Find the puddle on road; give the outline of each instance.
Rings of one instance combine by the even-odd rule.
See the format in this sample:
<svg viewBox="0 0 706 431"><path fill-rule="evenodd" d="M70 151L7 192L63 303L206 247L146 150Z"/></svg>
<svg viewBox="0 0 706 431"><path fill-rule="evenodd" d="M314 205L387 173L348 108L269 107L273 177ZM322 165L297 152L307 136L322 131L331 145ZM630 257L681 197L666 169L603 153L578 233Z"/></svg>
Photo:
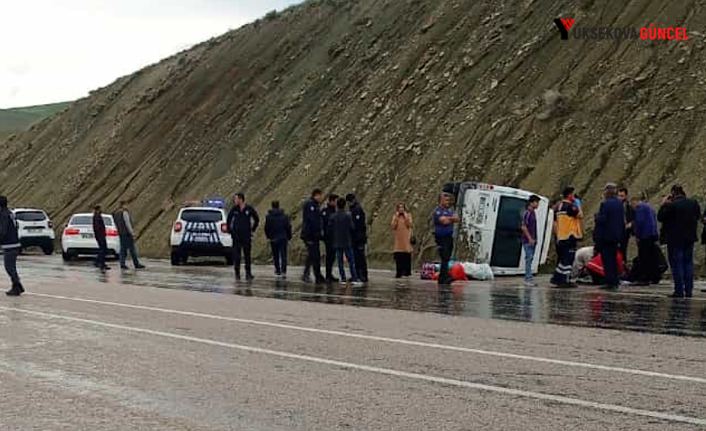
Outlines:
<svg viewBox="0 0 706 431"><path fill-rule="evenodd" d="M83 261L64 266L61 261L33 259L25 263L23 273L33 278L78 283L117 283L162 288L231 294L288 300L437 313L459 316L605 328L701 337L706 337L706 299L703 294L691 301L675 300L665 297L663 289L654 294L616 292L603 292L590 287L567 290L544 288L526 289L520 286L523 280L502 279L493 284L480 282L457 284L441 290L434 282L425 282L417 279L395 280L386 275L371 274L372 282L367 286L358 288L340 284L322 285L306 284L293 277L287 281L275 280L266 267L257 267L256 280L251 284L232 282L232 271L225 267L191 266L174 268L161 261L150 261L146 271L120 273L116 268L104 275Z"/></svg>

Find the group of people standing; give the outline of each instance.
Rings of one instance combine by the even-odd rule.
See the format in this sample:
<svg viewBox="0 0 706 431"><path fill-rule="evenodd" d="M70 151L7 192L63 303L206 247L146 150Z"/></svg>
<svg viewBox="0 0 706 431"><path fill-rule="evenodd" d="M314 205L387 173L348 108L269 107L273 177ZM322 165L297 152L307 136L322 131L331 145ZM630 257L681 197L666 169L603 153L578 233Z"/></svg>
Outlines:
<svg viewBox="0 0 706 431"><path fill-rule="evenodd" d="M633 273L638 284L650 284L659 282L661 276L659 261L661 255L660 244L667 244L668 258L674 281L674 291L671 296L677 298L693 297L694 284L694 266L693 255L699 221L706 225L706 214L702 215L699 205L695 200L688 198L682 186L675 185L663 200L657 212L640 197L629 198L627 189L608 182L604 190L604 199L595 218L594 242L593 255L600 255L603 265L605 285L602 289L617 290L621 284L619 267L628 267L628 247L631 236L636 238L638 253ZM573 188L569 187L563 191L561 201L555 205L555 231L558 262L551 283L559 287L576 287L572 277L578 242L583 239L582 221L585 215ZM662 224L660 232L657 222Z"/></svg>
<svg viewBox="0 0 706 431"><path fill-rule="evenodd" d="M326 205L321 208L324 198L323 192L316 188L302 206L302 221L301 238L306 247L306 262L302 280L306 282L324 283L343 282L364 283L368 281L368 272L366 252L367 236L366 213L354 194L349 194L344 198L334 194L329 194ZM228 214L227 222L233 241L235 279L240 280L241 254L244 259L246 276L247 281L253 281L251 258L252 238L260 223L260 219L256 209L246 203L244 194L237 194L234 199L234 206ZM281 210L279 201L273 201L266 217L265 224L265 234L271 246L274 267L276 276L282 278L287 277L288 245L292 237L292 228L290 218ZM321 270L321 241L325 245L325 276ZM333 274L333 264L337 260L341 279L335 278ZM349 262L349 277L345 274L344 258Z"/></svg>

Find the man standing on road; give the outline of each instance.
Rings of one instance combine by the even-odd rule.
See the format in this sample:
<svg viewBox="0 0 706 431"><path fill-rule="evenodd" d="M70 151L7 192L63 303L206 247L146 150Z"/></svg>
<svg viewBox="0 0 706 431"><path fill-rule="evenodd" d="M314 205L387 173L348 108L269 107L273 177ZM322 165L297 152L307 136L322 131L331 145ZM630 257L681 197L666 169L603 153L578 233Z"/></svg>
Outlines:
<svg viewBox="0 0 706 431"><path fill-rule="evenodd" d="M608 183L605 188L605 199L601 204L599 212L596 216L596 237L600 244L599 248L604 268L606 285L602 289L609 290L617 290L620 284L617 257L618 251L625 232L625 219L623 203L616 197L617 187L614 183Z"/></svg>
<svg viewBox="0 0 706 431"><path fill-rule="evenodd" d="M266 214L265 229L265 234L271 245L275 273L277 277L286 278L288 254L288 243L292 237L292 231L289 217L281 210L279 201L273 201L271 210Z"/></svg>
<svg viewBox="0 0 706 431"><path fill-rule="evenodd" d="M439 206L435 209L433 218L435 239L437 245L437 249L441 260L438 282L439 285L450 285L451 281L449 274L449 263L453 254L454 242L453 243L454 225L461 220L451 209L451 196L444 192L439 199Z"/></svg>
<svg viewBox="0 0 706 431"><path fill-rule="evenodd" d="M107 251L106 228L105 223L103 219L102 208L99 204L94 208L93 221L93 228L94 234L98 247L98 252L95 264L95 266L104 271L111 269L105 264Z"/></svg>
<svg viewBox="0 0 706 431"><path fill-rule="evenodd" d="M331 241L337 255L338 264L341 283L346 284L349 280L354 287L361 287L363 284L358 277L352 244L353 244L352 238L354 229L354 223L351 214L345 210L346 200L340 197L337 203L337 211L330 216L329 221L329 225L326 227L329 231ZM344 256L348 260L350 272L350 278L346 279L344 263Z"/></svg>
<svg viewBox="0 0 706 431"><path fill-rule="evenodd" d="M246 280L250 283L254 278L252 271L251 257L252 247L252 238L260 223L259 215L253 207L247 204L243 193L237 193L234 197L234 206L228 214L227 223L233 242L233 258L235 277L235 281L240 281L241 277L240 271L241 253L245 262Z"/></svg>
<svg viewBox="0 0 706 431"><path fill-rule="evenodd" d="M634 215L633 210L629 199L628 198L628 190L625 186L618 189L618 199L623 203L625 218L625 228L622 240L621 238L620 248L623 258L623 262L628 262L628 247L630 238L633 233L633 224L632 226Z"/></svg>
<svg viewBox="0 0 706 431"><path fill-rule="evenodd" d="M369 281L366 251L367 241L367 234L366 215L364 210L354 194L348 194L346 197L353 220L354 225L353 238L354 260L359 281L366 283Z"/></svg>
<svg viewBox="0 0 706 431"><path fill-rule="evenodd" d="M120 265L121 269L127 269L126 260L128 251L130 252L135 269L144 269L145 267L140 263L135 246L134 230L129 209L129 203L126 199L120 202L121 208L114 214L114 218L119 235L120 241Z"/></svg>
<svg viewBox="0 0 706 431"><path fill-rule="evenodd" d="M675 286L672 298L689 298L693 297L694 279L694 268L693 253L694 245L697 239L697 227L701 216L700 207L696 201L688 198L682 186L676 185L672 187L671 196L665 197L658 213L658 219L665 227L668 250L668 258L672 271Z"/></svg>
<svg viewBox="0 0 706 431"><path fill-rule="evenodd" d="M11 289L6 292L6 296L20 296L25 291L21 283L19 275L17 271L16 264L21 247L18 234L17 224L14 215L8 208L8 199L4 196L0 196L0 246L4 255L4 267L12 283Z"/></svg>
<svg viewBox="0 0 706 431"><path fill-rule="evenodd" d="M521 239L525 255L525 286L530 287L536 287L533 277L533 263L537 241L537 221L535 212L539 205L540 199L538 195L532 195L529 199L526 211L524 212L522 224L522 237Z"/></svg>
<svg viewBox="0 0 706 431"><path fill-rule="evenodd" d="M658 247L658 234L656 214L650 205L644 202L638 197L631 198L632 218L632 227L638 248L637 268L633 268L634 272L637 276L636 282L642 284L658 284L661 277L659 266L660 257Z"/></svg>
<svg viewBox="0 0 706 431"><path fill-rule="evenodd" d="M335 194L328 194L327 205L321 210L323 237L326 250L325 262L326 268L326 283L334 283L340 281L333 276L333 266L336 259L336 250L333 245L333 240L330 233L329 224L330 219L336 211L337 203L339 196Z"/></svg>
<svg viewBox="0 0 706 431"><path fill-rule="evenodd" d="M317 188L312 191L311 196L302 206L302 223L301 238L305 244L307 251L307 256L302 281L309 283L311 282L310 274L313 269L316 284L325 283L325 279L321 273L320 262L321 258L320 254L320 243L322 236L322 219L319 207L323 199L323 194L321 190Z"/></svg>
<svg viewBox="0 0 706 431"><path fill-rule="evenodd" d="M583 213L580 207L575 204L575 196L573 187L566 187L562 193L562 201L556 206L555 213L555 219L556 249L558 257L558 263L551 281L551 283L559 287L577 287L571 280L571 273L577 247L577 242L583 238L581 222L583 218Z"/></svg>

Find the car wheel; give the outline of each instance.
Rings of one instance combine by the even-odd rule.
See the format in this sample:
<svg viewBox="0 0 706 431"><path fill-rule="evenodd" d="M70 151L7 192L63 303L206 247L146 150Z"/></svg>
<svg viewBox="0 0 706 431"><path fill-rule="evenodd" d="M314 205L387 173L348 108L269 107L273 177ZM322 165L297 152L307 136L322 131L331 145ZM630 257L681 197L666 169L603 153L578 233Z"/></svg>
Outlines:
<svg viewBox="0 0 706 431"><path fill-rule="evenodd" d="M176 266L180 265L182 260L181 257L178 252L173 251L171 254L171 265Z"/></svg>
<svg viewBox="0 0 706 431"><path fill-rule="evenodd" d="M69 254L65 252L62 252L62 259L66 262L70 261L72 258L73 257Z"/></svg>
<svg viewBox="0 0 706 431"><path fill-rule="evenodd" d="M51 255L54 253L54 249L53 245L50 245L42 247L42 249L45 255Z"/></svg>
<svg viewBox="0 0 706 431"><path fill-rule="evenodd" d="M233 264L233 257L229 255L226 255L225 257L226 265L228 266L232 266Z"/></svg>

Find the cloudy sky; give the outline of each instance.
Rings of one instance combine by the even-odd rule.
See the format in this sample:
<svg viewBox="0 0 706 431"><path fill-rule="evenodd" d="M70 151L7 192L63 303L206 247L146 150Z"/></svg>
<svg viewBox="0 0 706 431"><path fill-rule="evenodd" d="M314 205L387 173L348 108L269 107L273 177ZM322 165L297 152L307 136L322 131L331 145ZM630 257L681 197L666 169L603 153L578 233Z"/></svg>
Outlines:
<svg viewBox="0 0 706 431"><path fill-rule="evenodd" d="M16 107L73 100L87 95L90 90L107 85L119 77L130 73L188 47L251 21L274 9L281 10L300 0L22 0L0 0L0 108Z"/></svg>

